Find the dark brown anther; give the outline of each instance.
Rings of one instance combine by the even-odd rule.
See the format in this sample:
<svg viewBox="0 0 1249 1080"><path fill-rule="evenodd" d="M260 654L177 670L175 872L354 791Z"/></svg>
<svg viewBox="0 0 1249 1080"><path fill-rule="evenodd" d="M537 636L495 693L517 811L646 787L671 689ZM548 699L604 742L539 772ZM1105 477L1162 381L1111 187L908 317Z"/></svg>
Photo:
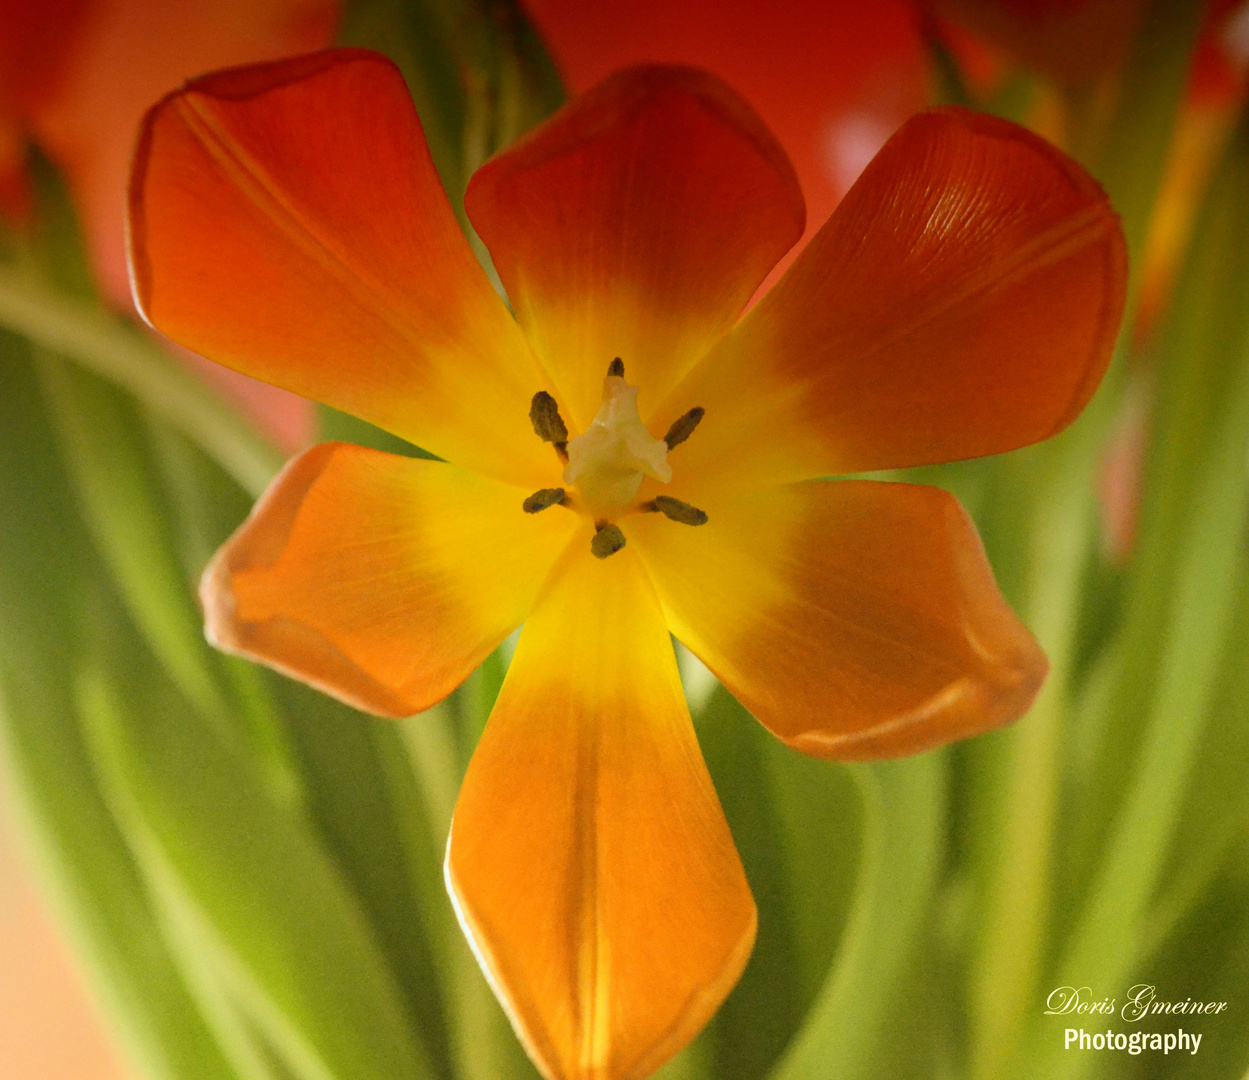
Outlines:
<svg viewBox="0 0 1249 1080"><path fill-rule="evenodd" d="M524 512L532 514L536 513L563 502L565 497L565 490L561 488L541 489L525 499L522 505Z"/></svg>
<svg viewBox="0 0 1249 1080"><path fill-rule="evenodd" d="M621 357L616 357L610 362L607 372L608 377L624 377L624 366Z"/></svg>
<svg viewBox="0 0 1249 1080"><path fill-rule="evenodd" d="M558 405L553 397L545 391L538 391L531 401L530 419L536 434L545 441L553 443L557 452L562 459L567 460L566 447L568 439L568 430L559 413Z"/></svg>
<svg viewBox="0 0 1249 1080"><path fill-rule="evenodd" d="M697 427L705 413L705 409L701 407L695 407L679 418L672 424L664 438L669 450L687 440Z"/></svg>
<svg viewBox="0 0 1249 1080"><path fill-rule="evenodd" d="M670 497L661 495L645 503L639 505L638 509L643 512L660 512L670 519L679 523L693 526L697 526L707 523L708 517L705 512L689 504Z"/></svg>
<svg viewBox="0 0 1249 1080"><path fill-rule="evenodd" d="M626 539L619 526L612 524L600 524L590 546L591 552L596 558L604 559L622 549L626 544Z"/></svg>

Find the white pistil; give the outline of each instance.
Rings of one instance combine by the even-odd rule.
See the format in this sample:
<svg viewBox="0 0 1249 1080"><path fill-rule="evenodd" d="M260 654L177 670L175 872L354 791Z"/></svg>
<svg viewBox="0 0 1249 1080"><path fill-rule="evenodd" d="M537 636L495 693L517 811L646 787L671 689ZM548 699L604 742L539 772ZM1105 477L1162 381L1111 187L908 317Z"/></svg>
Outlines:
<svg viewBox="0 0 1249 1080"><path fill-rule="evenodd" d="M671 480L672 472L666 461L668 447L664 440L653 438L640 419L637 404L638 387L627 385L623 377L609 375L604 378L602 405L588 429L567 443L568 462L563 473L564 484L576 486L587 510L595 517L610 518L627 508L636 496L644 475L665 483Z"/></svg>

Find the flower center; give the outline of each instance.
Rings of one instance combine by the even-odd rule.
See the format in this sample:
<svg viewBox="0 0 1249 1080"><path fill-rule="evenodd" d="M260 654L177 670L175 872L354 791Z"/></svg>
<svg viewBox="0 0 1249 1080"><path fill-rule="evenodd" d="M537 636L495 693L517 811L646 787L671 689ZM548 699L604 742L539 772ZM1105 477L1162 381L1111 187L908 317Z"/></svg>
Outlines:
<svg viewBox="0 0 1249 1080"><path fill-rule="evenodd" d="M666 443L652 436L640 420L637 402L638 388L627 384L622 376L610 374L603 381L602 405L590 426L567 444L568 461L563 472L564 484L574 486L587 512L597 519L612 519L630 506L645 475L664 483L671 481L672 471L666 460L668 451Z"/></svg>
<svg viewBox="0 0 1249 1080"><path fill-rule="evenodd" d="M691 525L705 524L706 514L690 505L663 495L641 504L633 504L645 475L665 484L671 481L672 471L667 461L668 452L691 435L704 414L701 408L692 409L676 421L662 440L654 438L640 420L637 403L639 388L625 382L623 361L613 360L603 381L602 405L588 428L571 440L554 399L544 391L534 395L529 416L538 436L552 444L564 465L563 482L576 491L571 496L565 488L541 489L523 502L523 510L533 514L558 504L582 511L594 519L597 531L590 548L596 556L603 559L625 546L625 536L614 519L631 512L662 512L672 520Z"/></svg>

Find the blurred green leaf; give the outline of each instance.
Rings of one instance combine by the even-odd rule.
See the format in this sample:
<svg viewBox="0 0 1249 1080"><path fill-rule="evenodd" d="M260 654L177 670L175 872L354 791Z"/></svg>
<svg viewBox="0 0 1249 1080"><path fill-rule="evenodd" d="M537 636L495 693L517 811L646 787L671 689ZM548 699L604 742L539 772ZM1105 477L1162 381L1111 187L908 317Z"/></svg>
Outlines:
<svg viewBox="0 0 1249 1080"><path fill-rule="evenodd" d="M274 799L254 761L222 743L197 713L184 707L164 680L147 678L140 684L118 683L125 656L142 647L111 625L100 627L99 660L81 686L80 700L107 798L157 897L173 895L179 907L172 922L197 928L196 953L209 956L230 995L290 1074L303 1080L401 1080L432 1075L425 1048L367 920L339 872L298 808Z"/></svg>
<svg viewBox="0 0 1249 1080"><path fill-rule="evenodd" d="M1249 254L1242 241L1249 227L1249 127L1242 125L1213 181L1195 235L1192 254L1177 290L1171 323L1162 346L1156 411L1136 558L1128 576L1124 638L1118 643L1116 684L1106 700L1113 738L1101 749L1106 773L1094 794L1094 820L1110 820L1107 792L1123 793L1079 922L1065 949L1054 984L1120 986L1142 960L1143 928L1181 815L1203 727L1214 699L1215 678L1236 613L1237 585L1245 573L1246 453L1249 448ZM1038 1075L1081 1076L1091 1067L1082 1055L1063 1055L1052 1039L1038 1053Z"/></svg>
<svg viewBox="0 0 1249 1080"><path fill-rule="evenodd" d="M192 607L196 630L195 645L202 663L215 674L232 708L233 718L226 721L253 751L258 765L265 771L276 797L292 800L304 799L306 793L296 775L285 719L280 717L263 668L250 661L211 649L200 630L199 608L192 600L207 562L248 513L252 501L221 467L175 429L137 407L127 414L142 422L136 434L142 436L144 449L154 462L130 483L148 483L145 501L159 502L168 518L159 535L167 534L172 547L160 550L159 557L170 564L181 563L185 597Z"/></svg>
<svg viewBox="0 0 1249 1080"><path fill-rule="evenodd" d="M82 502L83 514L135 620L183 693L207 716L224 722L228 707L210 666L203 638L201 616L189 590L176 553L170 510L163 502L140 415L120 392L92 374L74 370L56 356L42 355L38 367L71 475Z"/></svg>
<svg viewBox="0 0 1249 1080"><path fill-rule="evenodd" d="M1209 717L1204 722L1182 813L1150 925L1150 939L1156 940L1173 931L1175 925L1199 900L1223 870L1230 852L1249 837L1249 786L1245 782L1245 768L1249 758L1249 575L1242 575L1235 585L1236 610L1232 627L1227 634Z"/></svg>
<svg viewBox="0 0 1249 1080"><path fill-rule="evenodd" d="M234 1080L235 1076L207 1029L160 934L144 884L102 798L78 725L71 689L80 645L78 630L80 608L97 591L103 570L95 563L46 419L27 344L0 330L0 522L0 719L0 758L20 804L20 821L60 920L86 966L89 980L132 1063L151 1080Z"/></svg>
<svg viewBox="0 0 1249 1080"><path fill-rule="evenodd" d="M888 1040L891 1018L906 993L905 980L919 947L945 849L944 821L947 809L948 765L946 752L932 752L909 759L846 767L859 786L863 807L864 839L850 915L831 970L796 1039L769 1075L772 1080L853 1080L875 1076L882 1044Z"/></svg>
<svg viewBox="0 0 1249 1080"><path fill-rule="evenodd" d="M259 496L282 463L282 455L235 411L156 343L149 334L93 304L72 299L18 271L0 265L0 325L122 387L184 433L223 465L247 491Z"/></svg>
<svg viewBox="0 0 1249 1080"><path fill-rule="evenodd" d="M738 849L758 908L758 929L755 947L742 977L712 1022L708 1067L712 1076L745 1080L763 1075L795 1036L826 977L848 913L858 860L860 836L859 793L844 769L788 751L718 684L696 718L699 740Z"/></svg>
<svg viewBox="0 0 1249 1080"><path fill-rule="evenodd" d="M398 723L363 715L307 687L283 680L284 713L296 718L290 729L308 795L308 811L367 915L405 998L407 1011L418 1019L430 1052L431 1076L450 1077L450 1045L443 996L450 987L439 952L446 949L447 934L457 932L447 896L441 886L441 863L446 837L432 832Z"/></svg>
<svg viewBox="0 0 1249 1080"><path fill-rule="evenodd" d="M986 737L971 755L979 773L975 812L984 819L967 825L978 833L976 872L983 916L970 944L969 1008L973 1075L988 1080L1001 1075L1017 1050L1019 1034L1039 980L1050 931L1057 820L1062 792L1062 751L1071 694L1083 569L1096 538L1092 475L1103 428L1092 415L1043 447L1011 456L1001 464L1002 486L1022 507L1016 549L1020 614L1047 652L1051 672L1028 714L1009 729Z"/></svg>
<svg viewBox="0 0 1249 1080"><path fill-rule="evenodd" d="M1244 1022L1241 1005L1249 996L1249 925L1243 916L1249 908L1249 864L1243 844L1233 859L1226 860L1219 873L1150 964L1149 981L1158 987L1158 997L1228 1002L1227 1011L1183 1023L1185 1030L1199 1030L1203 1036L1198 1054L1171 1054L1162 1063L1137 1060L1122 1072L1131 1080L1243 1080L1249 1056L1249 1027ZM1176 1029L1174 1016L1144 1019L1140 1026L1162 1031Z"/></svg>

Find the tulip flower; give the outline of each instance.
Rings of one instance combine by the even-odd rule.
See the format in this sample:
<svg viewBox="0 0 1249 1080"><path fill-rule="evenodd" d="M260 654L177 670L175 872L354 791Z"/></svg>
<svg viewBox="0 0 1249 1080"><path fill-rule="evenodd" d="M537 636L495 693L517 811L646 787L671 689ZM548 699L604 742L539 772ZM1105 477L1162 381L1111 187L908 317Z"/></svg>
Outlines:
<svg viewBox="0 0 1249 1080"><path fill-rule="evenodd" d="M753 899L698 748L669 637L681 638L773 733L804 752L848 760L911 753L1009 722L1026 710L1046 671L1044 655L1001 597L967 514L942 490L897 483L817 478L995 453L1048 437L1080 413L1106 366L1123 305L1125 255L1117 219L1095 182L1042 140L1003 121L951 108L917 115L892 138L781 281L741 319L753 291L804 230L804 204L792 166L760 120L723 84L694 68L636 67L613 76L483 166L471 180L465 206L505 285L510 312L474 259L439 184L401 76L383 57L348 49L205 76L154 106L143 127L131 183L131 263L139 308L155 327L205 356L362 416L440 456L439 462L326 443L292 461L210 565L201 587L210 638L379 715L406 716L438 702L519 625L524 625L501 692L463 784L449 839L445 873L460 920L529 1053L548 1078L618 1078L646 1076L696 1034L741 973L756 931Z"/></svg>

